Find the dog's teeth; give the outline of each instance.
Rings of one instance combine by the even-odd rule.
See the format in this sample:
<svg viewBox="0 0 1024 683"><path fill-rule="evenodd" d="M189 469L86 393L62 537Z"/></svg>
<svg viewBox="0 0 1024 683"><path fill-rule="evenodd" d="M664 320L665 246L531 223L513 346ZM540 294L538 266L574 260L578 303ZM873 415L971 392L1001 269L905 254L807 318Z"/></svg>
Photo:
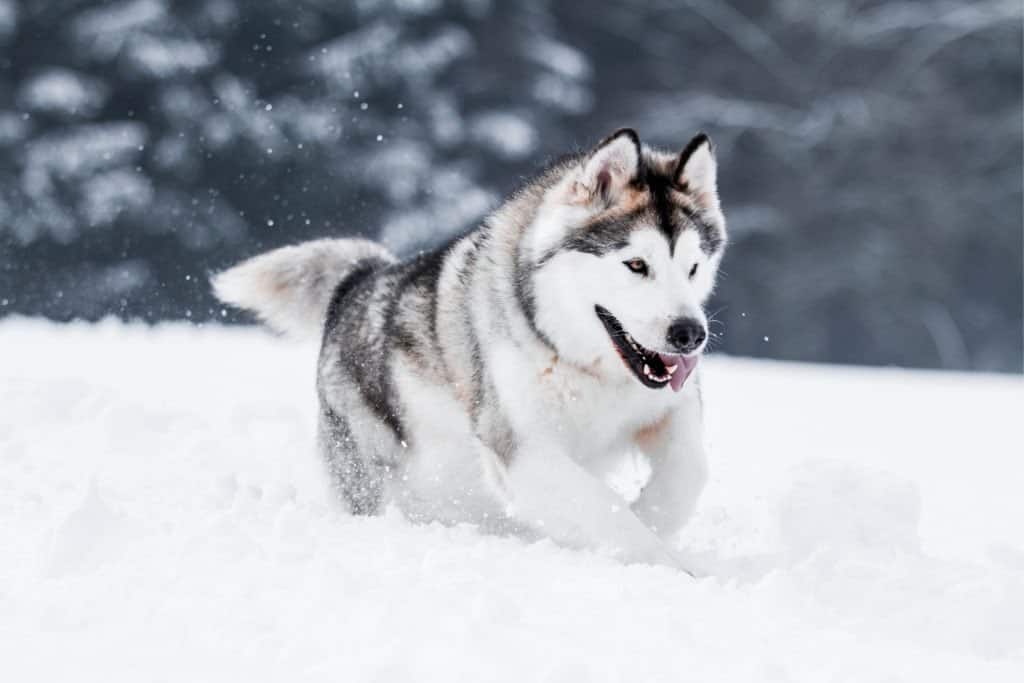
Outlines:
<svg viewBox="0 0 1024 683"><path fill-rule="evenodd" d="M645 364L643 368L644 374L648 376L649 378L651 375L651 371L649 365Z"/></svg>
<svg viewBox="0 0 1024 683"><path fill-rule="evenodd" d="M678 364L673 364L675 365L667 366L666 370L670 375L674 373L678 367Z"/></svg>

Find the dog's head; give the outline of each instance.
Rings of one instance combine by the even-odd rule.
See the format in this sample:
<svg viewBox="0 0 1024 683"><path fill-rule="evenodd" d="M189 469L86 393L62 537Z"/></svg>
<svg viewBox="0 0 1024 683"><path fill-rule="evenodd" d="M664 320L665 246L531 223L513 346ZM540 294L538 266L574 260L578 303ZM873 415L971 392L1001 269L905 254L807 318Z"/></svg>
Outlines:
<svg viewBox="0 0 1024 683"><path fill-rule="evenodd" d="M608 137L587 154L567 165L562 176L546 190L528 234L525 253L532 269L535 324L565 359L587 366L602 358L619 357L611 363L652 389L669 386L678 391L692 371L708 337L708 322L702 307L711 292L726 240L725 223L717 194L716 163L709 137L698 134L676 155L642 146L635 130L622 129Z"/></svg>

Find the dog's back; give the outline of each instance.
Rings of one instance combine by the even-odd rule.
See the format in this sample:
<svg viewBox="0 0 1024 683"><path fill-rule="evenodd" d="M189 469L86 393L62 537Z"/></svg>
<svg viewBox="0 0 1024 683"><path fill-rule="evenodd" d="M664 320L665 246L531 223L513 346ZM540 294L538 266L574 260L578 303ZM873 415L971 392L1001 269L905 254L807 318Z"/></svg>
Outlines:
<svg viewBox="0 0 1024 683"><path fill-rule="evenodd" d="M441 382L447 379L437 333L438 282L450 245L400 263L379 244L361 240L336 239L315 241L278 249L255 257L214 277L215 292L222 301L255 313L274 330L293 336L321 335L322 341L316 382L321 409L319 431L320 445L336 484L350 510L366 515L378 511L386 474L401 465L398 461L409 437L402 422L401 409L391 373L391 358L396 350L414 360L418 372Z"/></svg>

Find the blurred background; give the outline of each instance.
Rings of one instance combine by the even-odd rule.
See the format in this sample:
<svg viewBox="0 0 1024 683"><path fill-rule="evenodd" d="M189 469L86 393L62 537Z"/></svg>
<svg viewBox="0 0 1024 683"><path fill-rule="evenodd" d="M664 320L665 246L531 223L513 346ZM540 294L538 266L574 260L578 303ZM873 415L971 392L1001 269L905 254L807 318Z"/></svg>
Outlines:
<svg viewBox="0 0 1024 683"><path fill-rule="evenodd" d="M699 129L709 132L718 146L721 189L732 240L711 312L721 322L718 349L734 354L809 361L1022 372L1022 12L1019 0L938 1L864 0L727 0L565 2L474 0L206 0L194 1L0 0L0 315L27 314L57 319L240 320L211 299L208 272L273 246L321 236L363 235L409 255L470 228L507 193L551 157L587 147L618 126L634 126L648 143L678 149Z"/></svg>

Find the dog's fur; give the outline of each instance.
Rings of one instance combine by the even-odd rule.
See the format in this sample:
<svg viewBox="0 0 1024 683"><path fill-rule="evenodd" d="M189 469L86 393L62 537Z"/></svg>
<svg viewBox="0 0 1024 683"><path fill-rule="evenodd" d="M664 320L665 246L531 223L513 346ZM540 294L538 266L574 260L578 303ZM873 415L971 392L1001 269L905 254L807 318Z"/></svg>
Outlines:
<svg viewBox="0 0 1024 683"><path fill-rule="evenodd" d="M497 523L507 520L568 545L611 548L627 560L679 565L664 539L678 531L693 509L705 479L698 377L690 374L703 347L707 322L701 307L712 289L727 235L716 188L716 165L708 137L699 134L677 155L644 147L631 129L611 135L590 152L563 159L531 181L474 230L429 253L401 263L380 245L362 240L319 240L262 254L215 277L215 291L223 301L254 311L278 330L322 333L317 385L320 399L319 443L343 499L354 514L374 514L391 501L415 518ZM630 506L603 481L622 457L638 450L648 457L651 479Z"/></svg>

